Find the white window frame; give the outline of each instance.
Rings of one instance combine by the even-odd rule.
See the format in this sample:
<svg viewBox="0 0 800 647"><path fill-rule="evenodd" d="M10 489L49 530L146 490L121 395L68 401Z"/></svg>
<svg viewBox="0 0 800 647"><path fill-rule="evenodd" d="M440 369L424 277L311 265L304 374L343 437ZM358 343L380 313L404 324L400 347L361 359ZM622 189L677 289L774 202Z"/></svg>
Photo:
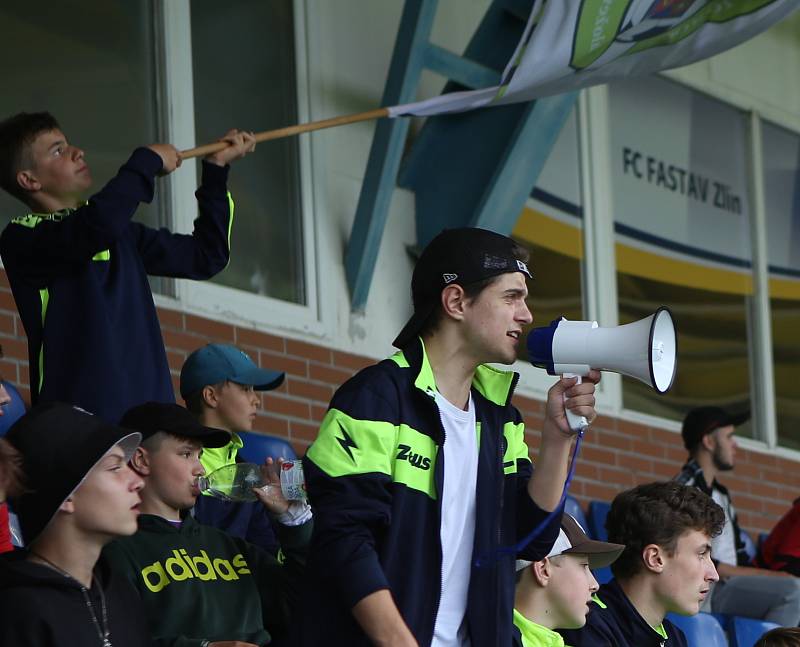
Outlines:
<svg viewBox="0 0 800 647"><path fill-rule="evenodd" d="M307 135L298 139L304 288L307 304L298 304L204 281L176 280L175 297L155 295L156 304L252 329L276 332L324 336L326 332L321 304L318 274L320 266L316 254L318 233L314 217L316 200L313 178L311 143ZM203 108L194 104L190 7L190 0L161 0L159 9L164 37L164 77L167 136L181 151L206 142L195 142L195 111ZM197 213L195 197L198 160L186 161L177 172L170 176L169 225L174 231L190 232ZM298 122L308 121L311 113L309 82L308 47L305 3L301 0L293 0ZM248 216L237 209L234 221Z"/></svg>
<svg viewBox="0 0 800 647"><path fill-rule="evenodd" d="M722 92L714 92L664 74L665 80L678 83L693 91L703 93L735 109L745 112L749 119L748 144L750 163L748 171L751 199L751 238L753 265L754 298L748 301L748 348L750 352L750 392L752 403L752 421L757 437L736 439L744 447L762 452L766 451L795 460L800 459L800 451L778 445L771 331L766 210L765 205L761 131L764 118L796 134L800 128L799 123L773 111L767 116L756 111L753 106L743 105L740 96ZM609 137L609 86L603 85L584 90L580 97L581 172L583 185L584 235L584 303L588 318L595 319L605 326L618 325L618 304L614 242L613 196L610 190L611 144ZM598 409L620 419L651 426L678 431L682 425L678 422L623 407L621 376L605 372L598 400ZM605 285L614 289L601 289Z"/></svg>
<svg viewBox="0 0 800 647"><path fill-rule="evenodd" d="M580 92L576 106L578 121L578 161L581 184L581 207L582 211L581 230L584 254L580 261L582 306L586 319L598 321L603 326L616 326L618 319L616 290L610 291L601 286L616 283L613 232L613 207L611 193L603 188L610 185L610 145L608 138L607 87L599 86ZM528 362L519 360L514 367L520 374L520 394L546 399L548 390L558 378L534 367ZM606 372L597 388L597 409L601 414L617 416L621 407L621 375ZM546 326L549 322L536 320L536 280L531 287L533 295L533 312L536 326ZM538 210L547 212L546 207L529 198L528 203Z"/></svg>
<svg viewBox="0 0 800 647"><path fill-rule="evenodd" d="M614 209L610 171L612 167L607 86L603 85L581 90L576 107L578 118L578 161L581 185L581 207L583 215L581 226L583 257L580 262L582 306L585 319L596 321L602 326L609 327L618 325L618 308L614 230ZM622 406L622 376L616 373L604 372L596 393L596 408L599 413L616 418L624 417L634 422L662 427L676 428L673 421L633 411L624 410ZM548 389L558 379L524 361L518 361L514 368L521 374L520 393L546 399ZM532 198L528 203L545 212ZM532 286L534 311L536 303L534 282ZM536 327L549 323L536 321Z"/></svg>

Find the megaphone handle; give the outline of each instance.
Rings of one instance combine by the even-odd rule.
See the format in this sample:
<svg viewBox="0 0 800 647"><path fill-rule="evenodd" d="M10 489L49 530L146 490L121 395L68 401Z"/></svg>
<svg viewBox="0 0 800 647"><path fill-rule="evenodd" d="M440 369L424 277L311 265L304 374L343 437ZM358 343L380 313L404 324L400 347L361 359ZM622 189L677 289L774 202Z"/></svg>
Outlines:
<svg viewBox="0 0 800 647"><path fill-rule="evenodd" d="M579 433L585 431L589 425L588 420L583 416L578 415L565 408L565 411L570 428L574 431ZM576 384L582 383L582 376L571 373L564 373L561 377L572 378L577 378ZM566 394L563 399L566 401Z"/></svg>

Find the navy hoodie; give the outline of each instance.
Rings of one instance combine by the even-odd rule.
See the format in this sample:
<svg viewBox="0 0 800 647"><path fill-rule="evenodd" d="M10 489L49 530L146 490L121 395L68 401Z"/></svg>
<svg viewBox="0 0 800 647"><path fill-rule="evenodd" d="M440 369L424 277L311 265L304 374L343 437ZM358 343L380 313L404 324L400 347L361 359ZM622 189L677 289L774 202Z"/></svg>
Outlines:
<svg viewBox="0 0 800 647"><path fill-rule="evenodd" d="M165 229L156 230L131 220L139 204L153 199L155 175L162 169L161 157L148 148L138 148L112 179L82 207L51 214L33 214L12 220L0 237L0 252L28 340L32 402L61 401L75 404L115 423L128 408L145 401L174 402L174 393L160 328L147 275L199 279L208 279L228 265L233 206L226 188L228 169L204 161L201 185L196 193L200 213L191 235L174 234Z"/></svg>
<svg viewBox="0 0 800 647"><path fill-rule="evenodd" d="M648 624L635 608L614 578L600 588L591 605L591 611L588 616L586 625L582 629L572 630L559 630L566 643L575 647L688 647L686 639L682 631L668 620L663 620L662 627L666 638Z"/></svg>

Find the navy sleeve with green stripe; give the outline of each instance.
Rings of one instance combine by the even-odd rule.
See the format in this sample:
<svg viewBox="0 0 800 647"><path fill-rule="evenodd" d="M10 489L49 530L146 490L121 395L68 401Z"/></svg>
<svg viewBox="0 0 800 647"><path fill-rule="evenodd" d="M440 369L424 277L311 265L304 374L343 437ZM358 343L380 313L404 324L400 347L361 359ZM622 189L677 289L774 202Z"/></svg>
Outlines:
<svg viewBox="0 0 800 647"><path fill-rule="evenodd" d="M304 460L305 475L315 516L313 558L316 563L325 565L325 574L334 580L334 588L342 594L344 603L349 608L374 591L390 588L376 550L376 538L388 529L392 520L392 487L391 464L396 442L397 403L391 400L374 380L381 373L368 369L353 378L338 391L322 424L318 436Z"/></svg>

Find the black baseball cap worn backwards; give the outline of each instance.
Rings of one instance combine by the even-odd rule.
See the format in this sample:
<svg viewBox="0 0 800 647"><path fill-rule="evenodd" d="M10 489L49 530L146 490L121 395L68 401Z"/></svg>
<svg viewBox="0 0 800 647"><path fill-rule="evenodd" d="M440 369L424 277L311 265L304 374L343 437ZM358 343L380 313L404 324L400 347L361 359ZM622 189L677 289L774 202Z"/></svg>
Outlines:
<svg viewBox="0 0 800 647"><path fill-rule="evenodd" d="M736 414L731 414L720 407L712 406L707 406L694 409L687 414L682 425L682 436L685 448L691 452L694 448L698 446L704 437L719 428L726 427L730 425L736 427L747 421L750 417L750 412L746 411Z"/></svg>
<svg viewBox="0 0 800 647"><path fill-rule="evenodd" d="M196 439L202 442L204 447L216 448L226 446L231 440L231 434L225 430L205 426L199 423L195 416L182 406L172 403L148 402L129 409L122 418L121 423L125 426L140 432L143 439L149 438L159 432L163 432L184 438Z"/></svg>
<svg viewBox="0 0 800 647"><path fill-rule="evenodd" d="M529 278L533 278L526 263L514 257L514 249L517 245L511 238L485 229L475 228L458 228L443 230L426 246L414 268L411 285L414 313L392 344L401 349L418 336L426 322L437 306L443 288L452 283L464 286L506 273L520 272Z"/></svg>
<svg viewBox="0 0 800 647"><path fill-rule="evenodd" d="M97 416L75 406L61 403L46 403L35 407L15 422L5 437L22 456L25 492L12 501L26 544L33 542L54 518L60 507L81 485L92 468L116 445L120 445L128 461L142 438L140 432L109 424Z"/></svg>

